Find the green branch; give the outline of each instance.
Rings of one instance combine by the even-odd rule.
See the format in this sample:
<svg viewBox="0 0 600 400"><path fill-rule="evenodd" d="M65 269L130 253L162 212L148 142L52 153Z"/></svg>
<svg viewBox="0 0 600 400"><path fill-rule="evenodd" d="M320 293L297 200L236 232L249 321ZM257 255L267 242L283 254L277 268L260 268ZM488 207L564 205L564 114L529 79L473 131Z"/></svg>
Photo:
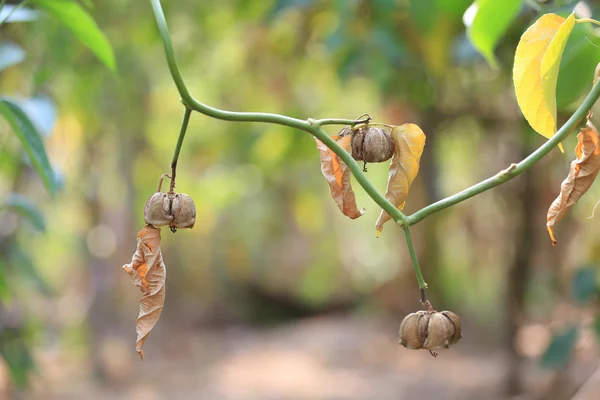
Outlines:
<svg viewBox="0 0 600 400"><path fill-rule="evenodd" d="M211 107L195 99L190 93L179 70L164 14L159 0L151 0L152 5L161 38L163 42L167 61L170 72L186 109L172 164L172 178L171 185L174 186L177 161L191 112L196 111L213 118L229 121L248 122L262 122L282 125L308 132L321 141L339 157L349 168L352 174L371 198L383 209L403 228L407 244L417 279L425 303L426 299L424 292L427 286L423 278L413 246L409 227L436 212L456 204L501 184L521 174L540 160L569 135L586 115L600 96L600 84L595 85L584 101L571 117L558 131L553 137L528 157L493 176L462 191L423 208L407 217L374 188L363 173L361 168L355 160L321 128L326 125L355 125L368 122L369 118L355 120L341 119L302 120L279 114L252 112L232 112ZM590 20L579 20L576 22L595 22Z"/></svg>
<svg viewBox="0 0 600 400"><path fill-rule="evenodd" d="M461 202L501 184L521 174L543 158L568 136L586 116L591 108L600 96L600 83L596 83L585 99L574 113L562 127L557 132L553 137L526 158L517 164L513 164L509 167L493 176L462 191L456 194L443 199L423 208L408 217L409 225L413 225L430 215L436 212Z"/></svg>
<svg viewBox="0 0 600 400"><path fill-rule="evenodd" d="M222 120L244 122L262 122L282 125L298 129L310 133L322 142L345 162L357 181L375 202L387 212L394 220L402 225L407 223L406 216L376 190L363 173L357 162L325 132L320 127L326 125L354 125L368 121L368 118L356 120L342 119L301 120L283 115L269 113L247 112L232 112L211 107L200 102L191 95L185 83L178 66L172 44L165 17L159 0L151 0L153 9L160 35L162 39L170 72L183 102L187 109L196 111L208 116Z"/></svg>
<svg viewBox="0 0 600 400"><path fill-rule="evenodd" d="M423 277L413 245L409 226L405 226L403 227L405 235L405 238L410 255L413 266L420 289L424 292L424 291L428 286ZM424 301L426 301L426 297L424 297Z"/></svg>
<svg viewBox="0 0 600 400"><path fill-rule="evenodd" d="M187 129L192 110L186 107L184 114L182 122L180 131L172 159L171 166L172 171L171 175L170 192L173 192L176 184L176 172L178 160L180 152Z"/></svg>

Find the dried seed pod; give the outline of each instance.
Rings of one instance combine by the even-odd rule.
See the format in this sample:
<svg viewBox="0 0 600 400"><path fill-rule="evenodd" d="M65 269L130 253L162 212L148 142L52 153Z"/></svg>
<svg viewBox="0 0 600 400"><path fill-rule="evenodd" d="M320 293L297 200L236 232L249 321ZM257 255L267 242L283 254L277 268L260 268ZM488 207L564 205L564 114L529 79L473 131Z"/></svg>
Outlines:
<svg viewBox="0 0 600 400"><path fill-rule="evenodd" d="M436 312L434 311L419 311L410 314L403 319L399 329L400 339L399 344L410 349L419 349L423 348L431 351L442 347L447 348L451 345L459 341L462 336L460 320L456 314L449 311Z"/></svg>
<svg viewBox="0 0 600 400"><path fill-rule="evenodd" d="M175 193L171 192L167 193L157 192L152 195L147 201L144 208L144 217L146 223L155 227L170 226L173 231L177 228L185 229L186 228L193 228L195 222L196 212L194 201L189 195L182 193Z"/></svg>
<svg viewBox="0 0 600 400"><path fill-rule="evenodd" d="M355 160L371 163L377 163L387 161L393 156L394 146L390 133L386 130L382 128L368 126L364 126L354 131L352 138L352 155Z"/></svg>
<svg viewBox="0 0 600 400"><path fill-rule="evenodd" d="M412 313L406 316L401 323L399 331L400 339L399 344L410 349L420 349L422 348L427 337L427 332L429 317L429 313L425 311L417 311L419 312Z"/></svg>
<svg viewBox="0 0 600 400"><path fill-rule="evenodd" d="M146 202L144 208L144 215L145 223L157 227L167 226L167 225L171 224L174 218L171 212L171 200L167 193L155 192Z"/></svg>
<svg viewBox="0 0 600 400"><path fill-rule="evenodd" d="M450 322L452 325L454 329L454 334L452 338L450 339L449 344L451 345L457 343L462 337L462 333L461 322L458 316L454 313L450 311L442 311L440 314L444 315Z"/></svg>
<svg viewBox="0 0 600 400"><path fill-rule="evenodd" d="M193 228L195 222L196 214L196 210L195 205L193 199L188 195L183 193L175 194L172 204L172 211L174 218L173 223L169 226L182 229L189 228Z"/></svg>

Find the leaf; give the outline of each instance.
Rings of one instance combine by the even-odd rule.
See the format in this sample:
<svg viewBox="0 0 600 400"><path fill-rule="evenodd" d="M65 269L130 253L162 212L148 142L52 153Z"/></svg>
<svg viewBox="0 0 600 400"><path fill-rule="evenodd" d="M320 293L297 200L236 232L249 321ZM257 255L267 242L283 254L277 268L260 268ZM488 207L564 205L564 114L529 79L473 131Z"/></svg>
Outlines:
<svg viewBox="0 0 600 400"><path fill-rule="evenodd" d="M4 303L4 304L8 303L11 297L7 276L6 275L7 269L6 265L2 259L0 259L0 303Z"/></svg>
<svg viewBox="0 0 600 400"><path fill-rule="evenodd" d="M11 326L4 323L0 325L0 355L5 360L11 375L12 380L17 387L24 388L28 386L29 376L35 367L35 364L28 345L25 340L26 334L20 326Z"/></svg>
<svg viewBox="0 0 600 400"><path fill-rule="evenodd" d="M57 115L56 106L53 100L48 96L43 95L25 99L21 104L24 110L41 133L46 136L49 135L53 128L56 120Z"/></svg>
<svg viewBox="0 0 600 400"><path fill-rule="evenodd" d="M329 185L331 195L343 214L354 220L364 214L364 209L359 210L356 203L355 195L351 187L351 172L347 165L331 150L323 143L319 140L315 138L316 144L320 154L321 162L321 170ZM341 136L332 137L336 142L348 152L350 152L351 146L351 135ZM344 130L340 133L343 134Z"/></svg>
<svg viewBox="0 0 600 400"><path fill-rule="evenodd" d="M516 50L513 72L513 79L517 100L522 112L533 129L545 137L550 138L555 134L557 125L556 114L556 88L561 58L568 38L575 24L575 18L573 13L566 19L555 14L545 14L532 25L522 36ZM564 152L562 145L558 147Z"/></svg>
<svg viewBox="0 0 600 400"><path fill-rule="evenodd" d="M574 326L567 329L562 333L554 336L553 337L550 344L541 358L540 363L542 367L550 369L559 369L565 366L575 347L576 341L578 334L578 327Z"/></svg>
<svg viewBox="0 0 600 400"><path fill-rule="evenodd" d="M71 0L34 0L35 4L54 17L69 29L83 44L89 48L110 71L115 72L115 68L116 64L112 47L106 37L86 10L75 1Z"/></svg>
<svg viewBox="0 0 600 400"><path fill-rule="evenodd" d="M5 42L0 44L0 71L19 63L25 59L25 51L21 47L9 42Z"/></svg>
<svg viewBox="0 0 600 400"><path fill-rule="evenodd" d="M561 183L561 191L550 207L547 214L547 227L553 246L557 243L555 239L553 230L555 225L564 217L569 210L588 190L594 181L600 170L600 138L597 130L593 124L588 120L586 127L583 127L577 137L578 141L575 151L577 159L571 162L569 174L565 180Z"/></svg>
<svg viewBox="0 0 600 400"><path fill-rule="evenodd" d="M39 17L39 12L28 8L7 4L0 11L0 21L3 21L4 23L21 22L27 22L37 20Z"/></svg>
<svg viewBox="0 0 600 400"><path fill-rule="evenodd" d="M137 338L136 345L136 350L141 359L144 360L143 347L144 343L150 334L161 315L165 299L165 289L166 269L162 257L160 246L160 229L147 224L137 235L137 247L130 264L127 264L122 267L129 275L132 282L140 289L143 294L140 304L140 311L136 323Z"/></svg>
<svg viewBox="0 0 600 400"><path fill-rule="evenodd" d="M596 316L592 324L592 327L595 333L597 340L599 340L600 342L600 315L596 315Z"/></svg>
<svg viewBox="0 0 600 400"><path fill-rule="evenodd" d="M394 153L392 157L389 169L389 173L388 184L385 197L400 210L403 208L411 185L418 173L420 159L425 145L426 137L420 127L414 124L402 124L404 125L392 127L391 136L394 143ZM382 232L384 223L391 219L390 215L383 209L376 223L377 237Z"/></svg>
<svg viewBox="0 0 600 400"><path fill-rule="evenodd" d="M0 98L0 114L3 115L17 135L34 168L38 173L51 195L55 193L57 184L56 183L55 175L49 162L43 142L40 134L19 104L12 100L5 98Z"/></svg>
<svg viewBox="0 0 600 400"><path fill-rule="evenodd" d="M484 57L490 66L494 68L498 67L497 61L494 52L495 47L504 34L511 23L517 15L521 8L521 0L505 0L501 1L493 0L476 0L465 12L463 20L468 27L468 35L473 45Z"/></svg>
<svg viewBox="0 0 600 400"><path fill-rule="evenodd" d="M27 198L16 193L12 193L4 203L5 204L0 205L0 209L5 208L12 209L28 220L34 228L41 232L44 232L46 228L44 218L37 207Z"/></svg>
<svg viewBox="0 0 600 400"><path fill-rule="evenodd" d="M31 257L29 252L25 251L19 246L14 243L11 247L10 261L15 267L14 271L19 273L27 281L31 284L41 293L46 296L50 296L54 293L47 283L38 271Z"/></svg>
<svg viewBox="0 0 600 400"><path fill-rule="evenodd" d="M578 98L582 96L589 86L589 76L592 76L600 57L600 38L594 35L594 28L589 24L577 24L573 30L567 43L561 62L557 86L557 109L564 109L575 102Z"/></svg>
<svg viewBox="0 0 600 400"><path fill-rule="evenodd" d="M590 267L579 268L575 273L572 279L572 293L573 297L577 302L582 303L586 302L598 293L597 282L597 272L595 268L590 266Z"/></svg>

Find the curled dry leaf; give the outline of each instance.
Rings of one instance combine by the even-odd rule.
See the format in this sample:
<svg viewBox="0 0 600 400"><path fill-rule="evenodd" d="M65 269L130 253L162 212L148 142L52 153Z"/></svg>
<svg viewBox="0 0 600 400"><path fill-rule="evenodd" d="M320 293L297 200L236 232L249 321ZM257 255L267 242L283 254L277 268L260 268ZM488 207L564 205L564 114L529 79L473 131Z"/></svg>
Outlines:
<svg viewBox="0 0 600 400"><path fill-rule="evenodd" d="M600 170L600 148L598 131L592 123L588 120L587 124L577 136L578 141L575 151L577 158L571 164L569 174L565 180L561 183L561 191L548 210L547 219L547 227L553 246L557 243L554 237L553 229L556 223L565 216L568 211L588 190L594 181Z"/></svg>
<svg viewBox="0 0 600 400"><path fill-rule="evenodd" d="M411 185L418 173L419 167L419 163L425 143L426 137L420 127L414 124L404 124L392 128L391 134L394 145L394 150L389 169L388 185L385 197L400 210L403 208ZM376 223L377 235L383 230L383 224L391 219L390 215L383 209Z"/></svg>
<svg viewBox="0 0 600 400"><path fill-rule="evenodd" d="M347 165L331 150L323 143L319 140L315 138L321 161L321 170L329 185L331 195L343 214L353 219L360 217L364 213L364 209L359 210L356 203L355 195L351 187L351 172ZM351 143L352 137L349 135L345 136L333 136L332 138L349 153L351 150Z"/></svg>
<svg viewBox="0 0 600 400"><path fill-rule="evenodd" d="M136 323L137 338L136 345L136 350L141 359L144 359L143 350L143 345L161 315L165 299L165 287L166 269L162 257L160 246L160 229L147 225L137 233L137 247L130 264L127 264L122 267L129 275L132 282L140 289L143 294L140 304L140 311Z"/></svg>

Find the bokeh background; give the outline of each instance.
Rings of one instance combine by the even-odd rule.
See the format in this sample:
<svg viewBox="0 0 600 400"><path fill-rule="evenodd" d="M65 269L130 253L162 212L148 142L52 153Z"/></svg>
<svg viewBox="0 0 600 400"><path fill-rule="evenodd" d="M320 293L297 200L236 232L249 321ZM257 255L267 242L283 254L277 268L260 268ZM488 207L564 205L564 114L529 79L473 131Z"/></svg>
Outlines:
<svg viewBox="0 0 600 400"><path fill-rule="evenodd" d="M401 231L390 224L376 240L374 224L380 210L355 182L354 187L365 215L356 221L343 217L329 196L313 138L306 133L274 125L223 122L193 113L179 161L177 189L195 198L197 223L192 231L162 232L162 249L167 269L166 304L161 318L145 346L144 363L135 354L135 321L140 293L121 269L135 250L135 234L143 225L143 205L168 169L184 111L168 71L149 0L83 1L115 50L118 73L113 74L59 22L42 14L31 20L0 25L0 46L19 46L23 59L0 71L0 92L21 99L41 132L61 189L50 197L9 125L0 120L0 398L13 399L544 399L598 399L598 383L598 264L600 257L598 218L588 219L600 195L597 184L557 227L558 246L553 249L545 228L546 211L567 174L575 142L574 136L565 142L566 154L557 150L513 181L431 216L413 228L413 238L434 307L456 311L463 320L464 340L435 359L425 351L411 351L397 346L399 321L408 313L420 309L419 292ZM470 43L463 17L472 0L275 0L163 1L164 6L180 66L192 94L205 103L230 110L276 112L300 118L354 118L367 111L377 121L393 124L417 122L428 135L421 167L405 208L407 214L471 185L522 159L545 141L528 126L517 107L510 75L518 37L544 12L570 14L577 1L524 1L497 48L498 68L492 68ZM600 41L593 27L578 25L567 45L558 84L559 121L565 121L589 89L600 54ZM386 163L369 166L367 176L382 192L386 189ZM582 15L600 16L597 2L586 1L577 6ZM0 63L14 54L0 51Z"/></svg>

